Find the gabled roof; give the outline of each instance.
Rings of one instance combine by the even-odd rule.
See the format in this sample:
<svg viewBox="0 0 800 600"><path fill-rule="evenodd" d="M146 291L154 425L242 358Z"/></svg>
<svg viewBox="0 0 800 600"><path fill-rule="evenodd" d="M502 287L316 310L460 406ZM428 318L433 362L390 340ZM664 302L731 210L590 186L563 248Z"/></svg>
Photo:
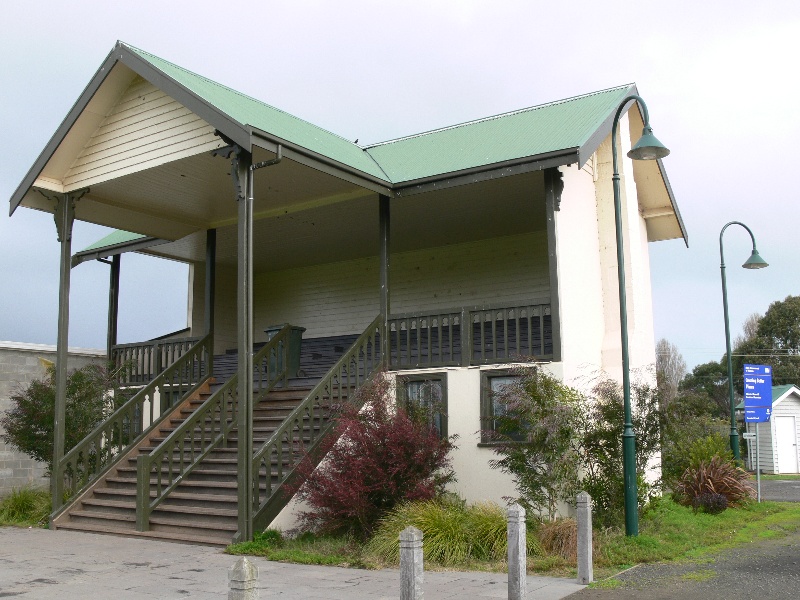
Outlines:
<svg viewBox="0 0 800 600"><path fill-rule="evenodd" d="M542 157L557 154L569 154L574 162L582 163L596 150L596 145L590 145L593 135L604 126L625 96L635 92L635 86L631 84L511 112L428 132L368 146L366 150L382 168L393 183L402 183L499 163L503 163L536 156Z"/></svg>
<svg viewBox="0 0 800 600"><path fill-rule="evenodd" d="M284 156L375 191L401 196L424 191L442 180L454 181L460 176L499 172L503 168L505 174L585 162L609 134L615 110L626 96L637 92L635 85L630 84L373 145L362 147L324 129L123 42L118 42L12 196L10 209L11 214L30 191L52 159L62 166L69 161L70 154L63 148L80 146L81 140L69 134L79 119L94 122L96 112L104 110L99 91L113 88L121 64L151 83L233 141L249 151L256 146L272 151L280 143L284 149ZM686 234L662 164L658 161L652 168L659 186L659 204L670 203L684 238ZM39 184L50 191L70 191L67 185L44 176Z"/></svg>
<svg viewBox="0 0 800 600"><path fill-rule="evenodd" d="M179 66L132 46L120 42L117 44L124 47L193 94L229 117L244 128L258 129L299 147L305 148L319 154L378 178L385 179L384 174L371 158L356 144L326 130L265 103L189 71Z"/></svg>

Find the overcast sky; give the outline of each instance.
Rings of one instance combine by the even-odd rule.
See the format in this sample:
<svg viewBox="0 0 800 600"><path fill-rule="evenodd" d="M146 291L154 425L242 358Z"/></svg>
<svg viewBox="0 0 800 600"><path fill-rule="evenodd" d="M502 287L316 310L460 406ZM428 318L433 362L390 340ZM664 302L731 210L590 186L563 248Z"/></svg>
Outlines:
<svg viewBox="0 0 800 600"><path fill-rule="evenodd" d="M750 312L764 312L771 302L800 293L800 262L797 257L798 204L796 150L800 124L797 42L800 37L800 1L720 2L431 0L244 2L139 0L135 3L42 0L4 5L0 55L0 127L5 145L0 170L0 198L8 199L118 38L363 144L414 133L635 81L648 106L656 135L673 151L664 162L691 239L689 250L679 240L650 244L656 336L675 342L690 365L721 358L725 348L720 285L718 236L726 221L742 220L752 228L769 269L748 272L737 267L750 255L749 238L742 228L729 228L724 237L733 335ZM59 249L51 216L22 208L9 220L6 203L0 215L0 340L55 344L56 332ZM186 269L183 265L125 254L122 273L120 341L138 341L186 326ZM89 262L73 270L70 345L102 348L105 344L108 266ZM78 222L72 250L82 250L109 230Z"/></svg>

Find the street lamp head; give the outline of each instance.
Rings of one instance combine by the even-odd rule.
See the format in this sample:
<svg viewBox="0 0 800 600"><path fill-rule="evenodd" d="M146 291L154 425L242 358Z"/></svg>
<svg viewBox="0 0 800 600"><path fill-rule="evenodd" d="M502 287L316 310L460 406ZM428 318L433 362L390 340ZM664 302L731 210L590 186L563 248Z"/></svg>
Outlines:
<svg viewBox="0 0 800 600"><path fill-rule="evenodd" d="M767 267L768 263L762 258L760 256L757 250L754 248L751 255L748 259L742 266L743 268L750 269L759 269Z"/></svg>
<svg viewBox="0 0 800 600"><path fill-rule="evenodd" d="M653 160L665 157L670 154L670 150L663 145L653 134L650 126L646 125L643 130L642 136L627 154L628 157L635 160Z"/></svg>

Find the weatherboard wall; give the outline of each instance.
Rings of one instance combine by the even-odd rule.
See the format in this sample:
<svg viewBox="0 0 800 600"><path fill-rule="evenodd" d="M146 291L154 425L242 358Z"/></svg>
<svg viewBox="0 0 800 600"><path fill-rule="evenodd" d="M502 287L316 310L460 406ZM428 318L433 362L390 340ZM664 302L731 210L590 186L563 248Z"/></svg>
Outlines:
<svg viewBox="0 0 800 600"><path fill-rule="evenodd" d="M65 189L77 189L186 157L209 151L221 145L221 140L214 135L214 128L192 112L147 81L137 76L129 86L92 136L67 173L63 182Z"/></svg>
<svg viewBox="0 0 800 600"><path fill-rule="evenodd" d="M451 309L456 307L524 304L532 299L549 298L549 280L546 233L537 232L400 253L391 255L391 309L394 314ZM379 313L379 262L377 256L362 259L256 274L254 280L254 317L256 342L266 340L262 330L269 325L287 322L306 328L305 338L361 333ZM217 352L236 347L236 268L218 268L215 310L215 346ZM194 335L202 331L204 278L201 265L193 268L192 287L193 306L191 321Z"/></svg>

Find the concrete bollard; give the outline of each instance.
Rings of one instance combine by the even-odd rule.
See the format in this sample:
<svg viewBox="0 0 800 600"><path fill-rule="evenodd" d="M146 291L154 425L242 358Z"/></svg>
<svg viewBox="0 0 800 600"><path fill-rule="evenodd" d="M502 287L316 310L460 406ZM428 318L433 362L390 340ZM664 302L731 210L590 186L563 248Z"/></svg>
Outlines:
<svg viewBox="0 0 800 600"><path fill-rule="evenodd" d="M258 567L245 557L238 560L228 571L229 587L228 600L259 600L258 579Z"/></svg>
<svg viewBox="0 0 800 600"><path fill-rule="evenodd" d="M526 542L527 534L525 517L526 513L524 508L518 504L514 504L507 510L508 574L508 600L523 600L526 594L527 578L527 546Z"/></svg>
<svg viewBox="0 0 800 600"><path fill-rule="evenodd" d="M590 495L585 492L580 492L577 496L577 583L587 585L593 582L592 528L592 501Z"/></svg>
<svg viewBox="0 0 800 600"><path fill-rule="evenodd" d="M401 587L400 600L423 600L423 595L424 564L423 559L423 534L419 529L409 526L400 533L400 565Z"/></svg>

